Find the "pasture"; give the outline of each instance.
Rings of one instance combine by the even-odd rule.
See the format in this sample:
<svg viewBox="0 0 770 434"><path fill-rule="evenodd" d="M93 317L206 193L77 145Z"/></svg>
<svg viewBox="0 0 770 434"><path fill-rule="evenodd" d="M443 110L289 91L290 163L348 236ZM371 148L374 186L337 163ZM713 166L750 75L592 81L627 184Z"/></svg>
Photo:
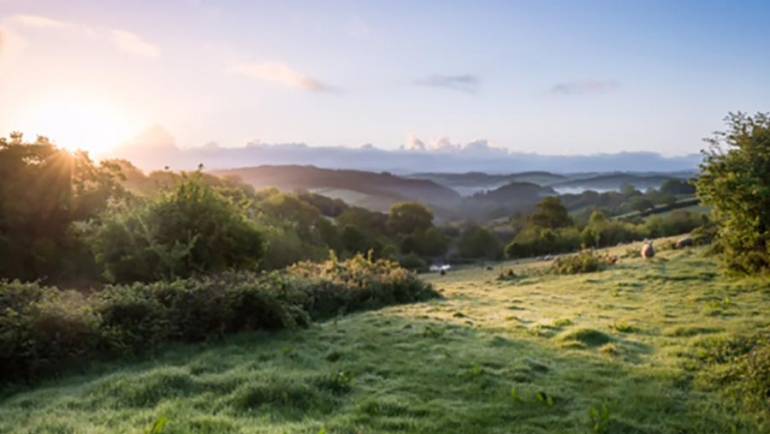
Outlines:
<svg viewBox="0 0 770 434"><path fill-rule="evenodd" d="M443 295L441 299L348 315L300 329L271 334L250 332L205 345L173 345L152 357L98 365L24 389L6 390L0 399L0 432L49 433L148 433L156 421L164 421L166 433L391 433L690 433L769 432L767 413L746 410L711 378L720 365L707 363L707 354L716 344L770 329L770 285L766 280L724 277L702 249L662 251L653 261L627 257L605 271L560 277L545 272L547 264L540 262L498 263L491 270L477 266L452 271L445 276L425 275ZM498 274L513 268L516 277L498 280Z"/></svg>

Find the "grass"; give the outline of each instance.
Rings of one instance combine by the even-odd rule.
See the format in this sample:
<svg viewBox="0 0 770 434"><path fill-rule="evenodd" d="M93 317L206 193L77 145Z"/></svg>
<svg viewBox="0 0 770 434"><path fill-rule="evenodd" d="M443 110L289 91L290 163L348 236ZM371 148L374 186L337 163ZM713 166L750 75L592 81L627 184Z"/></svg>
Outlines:
<svg viewBox="0 0 770 434"><path fill-rule="evenodd" d="M445 298L345 316L296 331L242 334L208 345L171 346L154 358L95 366L24 390L6 391L0 401L0 432L49 433L145 433L160 425L159 433L358 433L381 432L446 433L760 433L770 431L766 416L737 409L718 391L698 386L698 366L692 356L705 341L770 329L770 286L766 281L728 278L718 274L712 259L702 257L698 249L661 252L656 260L626 259L602 272L563 276L545 273L546 263L530 262L500 264L494 271L475 266L429 278ZM512 281L497 281L500 270L512 268L520 278Z"/></svg>

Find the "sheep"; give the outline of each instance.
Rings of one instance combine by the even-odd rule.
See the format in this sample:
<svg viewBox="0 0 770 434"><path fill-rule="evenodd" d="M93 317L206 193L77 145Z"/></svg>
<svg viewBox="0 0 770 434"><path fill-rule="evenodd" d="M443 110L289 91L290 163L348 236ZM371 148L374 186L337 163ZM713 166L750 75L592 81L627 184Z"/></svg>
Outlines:
<svg viewBox="0 0 770 434"><path fill-rule="evenodd" d="M692 238L687 237L682 239L678 240L675 245L677 249L682 249L688 247L694 246L694 242Z"/></svg>
<svg viewBox="0 0 770 434"><path fill-rule="evenodd" d="M641 256L646 259L649 259L654 257L655 256L655 252L652 241L645 241L642 247L641 252Z"/></svg>

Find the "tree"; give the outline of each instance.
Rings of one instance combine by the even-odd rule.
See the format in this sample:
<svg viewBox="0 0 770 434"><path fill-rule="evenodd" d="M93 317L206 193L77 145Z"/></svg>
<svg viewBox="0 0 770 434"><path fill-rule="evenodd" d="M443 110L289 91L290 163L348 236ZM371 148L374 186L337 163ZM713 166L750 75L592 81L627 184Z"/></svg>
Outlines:
<svg viewBox="0 0 770 434"><path fill-rule="evenodd" d="M758 113L753 116L738 112L726 116L727 129L705 140L711 147L704 151L704 160L701 166L701 174L696 183L697 194L704 204L711 207L714 222L718 225L718 241L723 251L723 259L729 269L745 273L756 273L770 270L770 172L770 113Z"/></svg>
<svg viewBox="0 0 770 434"><path fill-rule="evenodd" d="M388 228L394 233L400 235L407 235L425 231L432 227L433 213L423 205L414 202L394 204L391 208L388 218Z"/></svg>
<svg viewBox="0 0 770 434"><path fill-rule="evenodd" d="M130 204L111 210L92 234L92 244L98 262L103 265L108 279L115 282L146 281L187 277L193 274L222 271L231 267L256 268L264 250L263 237L253 222L247 219L235 204L201 179L200 173L184 178L182 183L173 191L139 204Z"/></svg>
<svg viewBox="0 0 770 434"><path fill-rule="evenodd" d="M533 225L543 228L555 229L569 226L573 223L566 208L562 205L561 200L557 197L546 197L543 201L538 204L536 209L529 219Z"/></svg>
<svg viewBox="0 0 770 434"><path fill-rule="evenodd" d="M70 153L57 147L44 137L39 137L32 143L25 142L22 133L12 133L9 139L0 138L0 277L30 280L38 279L51 280L82 278L94 270L92 260L74 226L75 222L96 218L111 198L121 195L123 191L118 182L119 170L115 165L107 163L95 165L85 152Z"/></svg>
<svg viewBox="0 0 770 434"><path fill-rule="evenodd" d="M695 186L691 183L689 181L677 179L671 179L666 181L661 185L660 190L662 193L666 193L672 195L691 195L695 193Z"/></svg>
<svg viewBox="0 0 770 434"><path fill-rule="evenodd" d="M654 208L654 204L649 198L642 196L635 196L630 200L629 206L634 210L639 212L643 212L650 209Z"/></svg>
<svg viewBox="0 0 770 434"><path fill-rule="evenodd" d="M493 232L478 226L472 225L467 228L462 234L459 240L458 245L460 255L465 258L477 258L496 259L500 257L502 253L502 248L499 240Z"/></svg>
<svg viewBox="0 0 770 434"><path fill-rule="evenodd" d="M446 236L438 229L432 227L426 230L413 233L404 237L401 244L401 252L405 254L413 253L425 257L436 257L445 254L449 246L449 242Z"/></svg>

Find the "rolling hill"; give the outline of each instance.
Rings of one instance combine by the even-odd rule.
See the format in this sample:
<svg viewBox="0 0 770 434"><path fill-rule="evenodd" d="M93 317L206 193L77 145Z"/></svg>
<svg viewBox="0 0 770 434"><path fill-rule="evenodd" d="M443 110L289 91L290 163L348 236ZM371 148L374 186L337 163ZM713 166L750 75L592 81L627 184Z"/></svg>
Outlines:
<svg viewBox="0 0 770 434"><path fill-rule="evenodd" d="M378 173L354 170L346 170L324 169L313 166L284 165L286 166L262 166L214 171L213 174L221 176L234 176L257 188L275 187L287 191L305 190L318 192L327 196L340 198L354 204L380 211L385 211L394 203L406 201L417 201L441 208L456 206L460 202L461 196L452 189L429 180L404 178L385 172Z"/></svg>

